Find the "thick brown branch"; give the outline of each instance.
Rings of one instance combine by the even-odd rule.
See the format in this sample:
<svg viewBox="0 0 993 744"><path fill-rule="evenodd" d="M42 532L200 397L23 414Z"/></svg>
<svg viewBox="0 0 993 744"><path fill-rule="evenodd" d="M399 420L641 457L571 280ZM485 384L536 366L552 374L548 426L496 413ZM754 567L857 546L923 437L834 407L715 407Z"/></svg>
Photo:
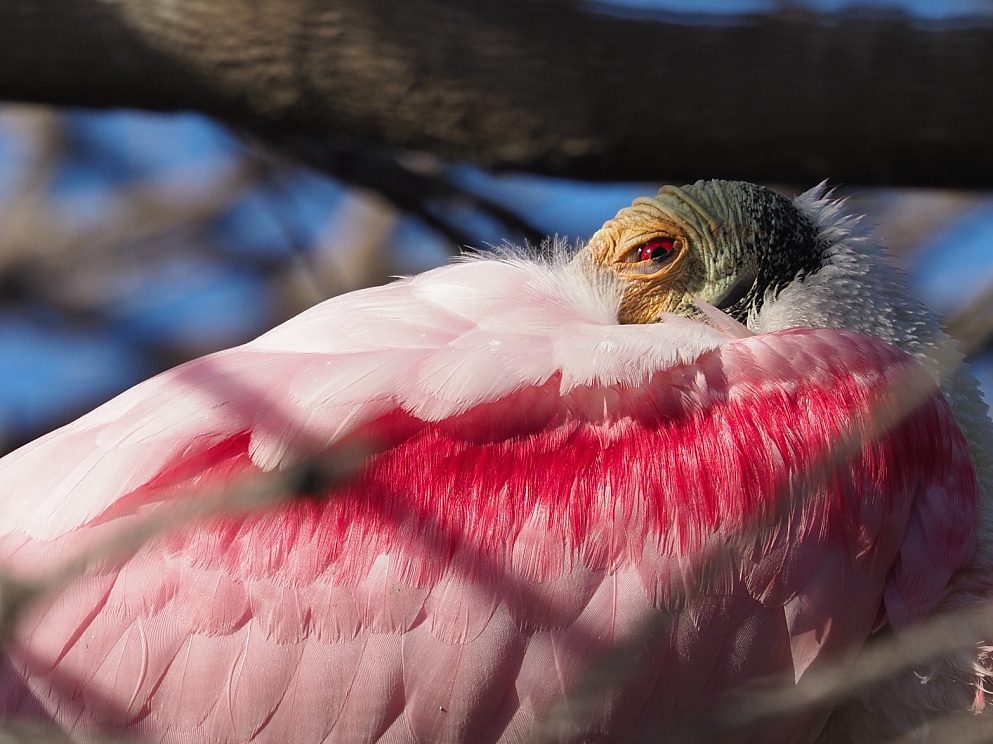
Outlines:
<svg viewBox="0 0 993 744"><path fill-rule="evenodd" d="M693 24L597 15L561 0L258 0L0 0L0 97L68 105L197 109L299 152L314 152L314 144L343 138L400 148L421 149L486 166L601 179L692 178L702 175L809 184L826 177L845 182L977 187L993 187L993 97L984 94L993 60L993 27L981 21L953 26L916 25L901 17L826 18L805 14L745 19L733 24Z"/></svg>

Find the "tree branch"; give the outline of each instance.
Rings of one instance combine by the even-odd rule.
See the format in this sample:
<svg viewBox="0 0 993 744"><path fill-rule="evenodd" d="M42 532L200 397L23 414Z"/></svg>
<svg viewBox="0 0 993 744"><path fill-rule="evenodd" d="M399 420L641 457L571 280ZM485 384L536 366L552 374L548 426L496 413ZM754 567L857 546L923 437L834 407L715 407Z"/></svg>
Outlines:
<svg viewBox="0 0 993 744"><path fill-rule="evenodd" d="M302 139L339 148L342 140L427 151L486 167L601 179L728 177L807 184L827 177L849 183L993 187L993 98L984 93L993 64L993 26L986 21L937 26L899 16L823 16L801 13L708 24L600 15L563 0L271 0L0 0L0 97L68 105L198 110L298 152Z"/></svg>

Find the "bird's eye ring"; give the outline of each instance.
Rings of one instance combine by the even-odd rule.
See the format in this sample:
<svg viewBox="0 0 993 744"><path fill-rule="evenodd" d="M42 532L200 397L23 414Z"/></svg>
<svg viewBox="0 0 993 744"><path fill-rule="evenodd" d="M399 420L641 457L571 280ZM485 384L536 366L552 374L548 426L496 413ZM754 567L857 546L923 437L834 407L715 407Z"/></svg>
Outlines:
<svg viewBox="0 0 993 744"><path fill-rule="evenodd" d="M673 259L678 252L679 243L677 239L669 236L660 236L651 239L636 248L629 253L629 261L636 262L652 261L656 264L663 264Z"/></svg>

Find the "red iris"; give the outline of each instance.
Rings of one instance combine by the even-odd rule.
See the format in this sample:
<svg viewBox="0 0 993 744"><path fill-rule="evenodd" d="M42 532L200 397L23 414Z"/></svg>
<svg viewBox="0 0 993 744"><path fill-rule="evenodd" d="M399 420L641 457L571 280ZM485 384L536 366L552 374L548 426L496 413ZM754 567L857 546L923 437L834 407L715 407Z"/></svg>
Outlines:
<svg viewBox="0 0 993 744"><path fill-rule="evenodd" d="M664 260L670 256L676 247L676 242L674 238L668 237L658 237L650 240L640 247L638 254L638 261L659 261Z"/></svg>

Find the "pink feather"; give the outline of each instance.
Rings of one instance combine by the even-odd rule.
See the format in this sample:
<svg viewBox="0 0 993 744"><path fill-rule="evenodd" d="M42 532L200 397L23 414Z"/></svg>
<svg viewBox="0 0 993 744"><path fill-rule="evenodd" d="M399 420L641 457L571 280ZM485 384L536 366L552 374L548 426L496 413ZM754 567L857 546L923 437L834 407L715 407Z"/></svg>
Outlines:
<svg viewBox="0 0 993 744"><path fill-rule="evenodd" d="M155 537L126 561L109 558L27 614L8 643L9 663L0 667L0 701L7 715L44 714L82 738L108 731L173 742L517 741L537 734L555 740L655 738L663 741L742 683L772 675L795 677L857 650L885 616L899 626L931 611L974 549L975 481L965 444L944 400L915 360L878 341L845 331L799 329L738 339L702 324L616 325L611 304L563 267L476 261L330 300L242 347L197 360L135 387L89 415L0 460L0 551L6 572L25 580L43 577L83 550L143 520L162 519L231 479L292 466L338 442L375 441L385 446L352 481L321 494L249 513L214 516ZM824 721L822 710L771 724L763 741L807 740ZM923 390L908 410L895 410L894 391Z"/></svg>

